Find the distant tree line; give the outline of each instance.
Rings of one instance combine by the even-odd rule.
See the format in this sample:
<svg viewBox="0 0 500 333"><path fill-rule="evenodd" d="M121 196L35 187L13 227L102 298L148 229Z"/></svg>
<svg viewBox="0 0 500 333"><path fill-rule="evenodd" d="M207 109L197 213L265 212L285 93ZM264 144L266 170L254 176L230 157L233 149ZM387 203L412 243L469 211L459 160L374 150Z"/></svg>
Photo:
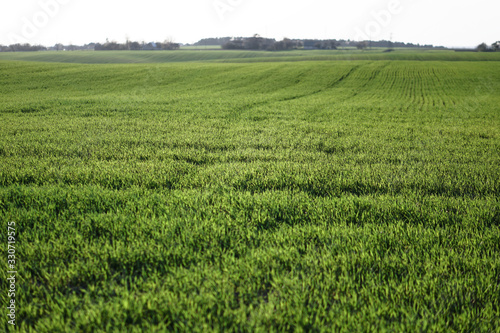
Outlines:
<svg viewBox="0 0 500 333"><path fill-rule="evenodd" d="M19 44L13 44L8 46L0 45L0 52L22 52L45 51L66 51L89 50L94 50L98 51L105 50L176 50L180 48L180 44L168 41L162 42L149 42L151 43L127 41L126 43L119 43L112 41L108 41L104 44L96 43L91 43L79 46L71 44L69 45L57 44L50 47L46 47L41 45Z"/></svg>
<svg viewBox="0 0 500 333"><path fill-rule="evenodd" d="M441 46L425 45L409 43L395 42L385 40L377 41L363 41L357 42L349 40L344 40L328 39L324 40L312 39L291 39L285 38L280 41L270 38L264 38L257 34L251 37L236 37L205 38L192 45L198 46L219 45L222 49L231 50L261 50L276 51L298 49L334 49L350 47L355 47L362 50L368 48L386 48L391 51L394 48L439 48L443 49L446 47ZM31 45L27 43L24 44L0 45L0 52L61 51L92 50L100 51L103 50L178 50L181 45L167 40L163 42L153 42L147 43L127 40L124 44L108 40L104 43L91 43L83 45L69 45L57 44L50 47L46 47L42 45ZM483 52L491 52L500 50L500 40L489 46L484 42L476 47L476 51Z"/></svg>
<svg viewBox="0 0 500 333"><path fill-rule="evenodd" d="M252 37L246 37L232 38L222 45L222 48L228 50L265 50L272 51L289 50L301 48L303 45L301 41L297 40L293 40L286 38L280 41L276 41L275 39L267 38L262 37L257 34Z"/></svg>
<svg viewBox="0 0 500 333"><path fill-rule="evenodd" d="M0 45L0 52L28 52L39 51L43 51L47 50L47 48L41 45L31 45L27 43L25 44L21 44L17 43L19 44L13 44L8 46Z"/></svg>
<svg viewBox="0 0 500 333"><path fill-rule="evenodd" d="M445 46L434 46L431 44L418 44L398 42L394 42L385 40L379 41L369 41L351 42L347 44L350 46L354 46L358 49L377 48L386 48L390 51L395 49L393 48L419 48L430 49L434 48L435 49L445 49Z"/></svg>
<svg viewBox="0 0 500 333"><path fill-rule="evenodd" d="M230 37L219 37L217 38L206 38L202 39L192 45L195 46L205 46L209 45L214 46L221 46L229 42L234 38Z"/></svg>
<svg viewBox="0 0 500 333"><path fill-rule="evenodd" d="M169 41L159 42L153 42L147 43L143 42L131 41L127 40L126 43L119 43L112 41L111 42L107 41L106 43L102 44L99 43L95 44L95 51L110 50L176 50L180 48L180 44Z"/></svg>
<svg viewBox="0 0 500 333"><path fill-rule="evenodd" d="M370 47L379 48L431 48L439 48L443 49L446 47L440 46L435 46L428 44L423 45L410 43L394 42L385 40L377 41L365 41L357 42L349 40L323 39L325 40L311 39L290 39L286 38L281 41L277 41L274 39L264 38L258 35L252 37L246 38L241 37L235 38L226 37L217 39L207 39L201 40L194 45L219 45L218 43L225 42L221 44L223 49L240 49L263 50L271 50L310 49L336 50L340 48L355 47L359 49L365 49Z"/></svg>
<svg viewBox="0 0 500 333"><path fill-rule="evenodd" d="M485 43L482 43L476 47L476 50L479 52L495 52L500 50L500 41L498 41L489 46Z"/></svg>
<svg viewBox="0 0 500 333"><path fill-rule="evenodd" d="M57 44L53 46L47 47L40 45L31 45L27 43L23 44L13 44L8 46L0 45L0 52L23 52L46 51L65 51L88 50L94 50L95 43L86 44L81 46L71 44L69 45Z"/></svg>

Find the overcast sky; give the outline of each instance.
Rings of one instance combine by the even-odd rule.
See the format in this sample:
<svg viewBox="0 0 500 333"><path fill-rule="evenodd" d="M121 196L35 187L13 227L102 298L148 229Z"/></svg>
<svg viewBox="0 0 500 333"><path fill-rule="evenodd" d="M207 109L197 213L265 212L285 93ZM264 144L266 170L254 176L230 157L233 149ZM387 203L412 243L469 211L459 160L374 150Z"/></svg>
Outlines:
<svg viewBox="0 0 500 333"><path fill-rule="evenodd" d="M282 0L151 0L130 1L126 0L0 0L0 44L24 42L49 46L59 42L65 44L83 44L91 42L104 42L108 39L123 42L128 38L140 41L162 41L168 39L180 43L193 43L204 37L249 36L257 33L263 36L279 39L286 37L292 38L343 39L359 40L368 39L398 41L449 46L474 46L482 42L490 44L500 39L500 0L477 0L473 1L453 0L311 0L304 1Z"/></svg>

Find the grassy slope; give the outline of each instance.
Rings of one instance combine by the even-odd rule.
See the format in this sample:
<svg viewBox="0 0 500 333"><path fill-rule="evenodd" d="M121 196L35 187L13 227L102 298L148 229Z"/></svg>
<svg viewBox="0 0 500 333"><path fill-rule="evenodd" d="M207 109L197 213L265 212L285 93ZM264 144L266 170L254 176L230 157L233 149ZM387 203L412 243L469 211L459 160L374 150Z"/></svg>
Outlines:
<svg viewBox="0 0 500 333"><path fill-rule="evenodd" d="M500 169L500 107L500 62L421 62L355 61L236 64L82 65L0 62L0 209L3 221L17 221L20 281L18 285L19 325L42 331L88 331L115 328L200 330L215 329L241 330L342 329L347 331L389 328L400 331L425 330L493 330L499 326L500 272Z"/></svg>
<svg viewBox="0 0 500 333"><path fill-rule="evenodd" d="M263 51L198 50L156 51L105 51L91 52L87 51L77 52L34 52L0 53L0 60L16 60L50 62L87 63L153 63L176 62L267 62L300 61L353 60L409 60L432 61L500 61L500 52L487 53L467 52L458 52L442 50L428 50L398 49L394 52L386 53L379 49L365 51L353 50L320 50L271 52Z"/></svg>

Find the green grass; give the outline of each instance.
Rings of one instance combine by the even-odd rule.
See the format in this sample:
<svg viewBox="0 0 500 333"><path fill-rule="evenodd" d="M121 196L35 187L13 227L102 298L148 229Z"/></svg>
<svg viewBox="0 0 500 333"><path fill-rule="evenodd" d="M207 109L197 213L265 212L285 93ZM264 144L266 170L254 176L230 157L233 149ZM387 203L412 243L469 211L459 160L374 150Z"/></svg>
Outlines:
<svg viewBox="0 0 500 333"><path fill-rule="evenodd" d="M500 52L457 52L446 50L431 50L397 49L393 52L386 53L381 49L367 50L363 51L350 49L342 50L300 50L273 52L267 51L227 50L207 50L192 48L186 48L181 50L171 51L88 51L64 52L65 51L0 53L0 60L15 60L49 62L102 64L131 63L157 63L180 62L260 62L309 61L370 60L406 60L429 61L500 61Z"/></svg>
<svg viewBox="0 0 500 333"><path fill-rule="evenodd" d="M497 332L500 325L500 104L500 62L355 60L254 63L79 64L0 61L0 214L6 235L8 220L17 222L17 330L42 332L177 331L316 331L468 331ZM85 60L76 53L48 54L46 61L105 62L96 51ZM7 300L5 272L0 281L2 307ZM154 61L171 53L157 52L143 62ZM26 61L39 54L14 55ZM5 250L0 265L7 268ZM10 329L3 314L1 326ZM133 54L125 51L119 62ZM123 53L103 53L116 58Z"/></svg>

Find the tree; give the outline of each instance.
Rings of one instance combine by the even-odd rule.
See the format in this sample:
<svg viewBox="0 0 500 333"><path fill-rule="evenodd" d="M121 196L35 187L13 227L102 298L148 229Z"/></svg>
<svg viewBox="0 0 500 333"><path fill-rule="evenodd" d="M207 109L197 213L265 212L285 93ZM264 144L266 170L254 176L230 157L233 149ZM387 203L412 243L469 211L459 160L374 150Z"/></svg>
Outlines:
<svg viewBox="0 0 500 333"><path fill-rule="evenodd" d="M133 42L129 42L129 49L132 50L141 50L141 44L139 42L135 41Z"/></svg>
<svg viewBox="0 0 500 333"><path fill-rule="evenodd" d="M245 45L244 45L246 49L257 50L258 50L262 47L261 46L263 39L260 35L256 34L254 36L246 39L245 41Z"/></svg>
<svg viewBox="0 0 500 333"><path fill-rule="evenodd" d="M172 41L168 39L161 43L157 43L158 46L163 50L176 50L180 48L180 44L172 42Z"/></svg>
<svg viewBox="0 0 500 333"><path fill-rule="evenodd" d="M326 42L326 48L329 49L336 50L339 45L339 43L335 40L330 40Z"/></svg>
<svg viewBox="0 0 500 333"><path fill-rule="evenodd" d="M243 42L243 40L241 39L237 39L230 41L222 45L222 49L230 50L243 49L244 49Z"/></svg>
<svg viewBox="0 0 500 333"><path fill-rule="evenodd" d="M357 49L362 50L366 49L368 45L369 44L365 41L361 41L363 42L358 42L356 45Z"/></svg>
<svg viewBox="0 0 500 333"><path fill-rule="evenodd" d="M8 49L7 49L4 51L21 52L40 51L47 50L47 48L41 45L31 45L27 43L23 44L20 44L19 43L15 44L9 45Z"/></svg>
<svg viewBox="0 0 500 333"><path fill-rule="evenodd" d="M499 51L500 49L500 41L498 41L494 43L493 42L492 46L491 46L494 51Z"/></svg>
<svg viewBox="0 0 500 333"><path fill-rule="evenodd" d="M486 52L488 50L488 46L484 43L481 43L481 44L477 46L476 50L479 52Z"/></svg>

